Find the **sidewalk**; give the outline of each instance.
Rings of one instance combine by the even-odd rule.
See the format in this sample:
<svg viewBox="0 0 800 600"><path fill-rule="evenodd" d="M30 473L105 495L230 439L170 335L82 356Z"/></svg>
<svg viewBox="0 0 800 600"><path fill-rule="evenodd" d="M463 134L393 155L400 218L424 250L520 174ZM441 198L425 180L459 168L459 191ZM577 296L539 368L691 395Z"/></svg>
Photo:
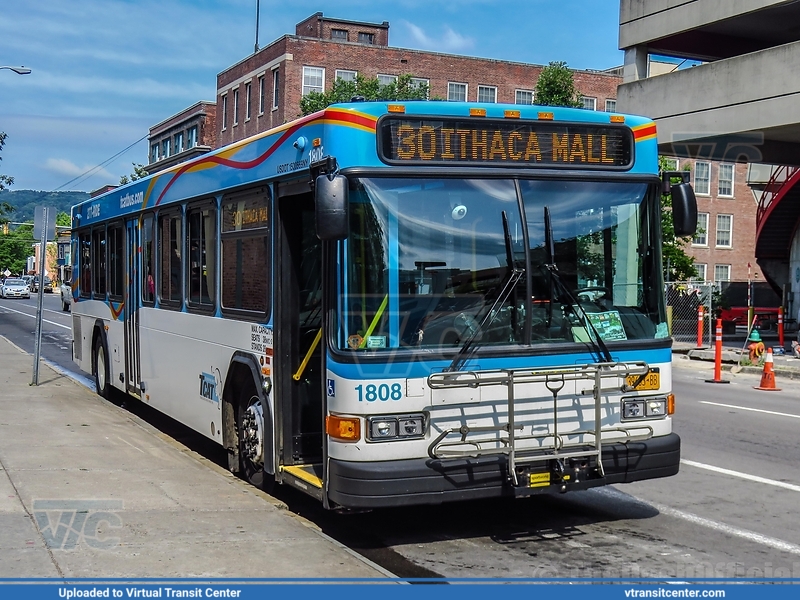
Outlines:
<svg viewBox="0 0 800 600"><path fill-rule="evenodd" d="M31 387L33 359L0 335L0 578L179 578L183 577L234 578L372 578L392 576L321 533L314 525L282 508L279 502L201 458L130 413L41 364L39 387Z"/></svg>
<svg viewBox="0 0 800 600"><path fill-rule="evenodd" d="M800 379L800 359L794 358L791 353L791 342L786 342L785 347L785 355L773 354L773 369L776 377L791 379ZM688 359L715 362L715 348L706 346L697 348L695 343L691 343L674 341L672 350L674 354L686 355ZM741 358L748 358L747 350L743 355L740 348L723 347L721 359L723 370L730 370L732 366L739 364ZM741 366L741 373L763 374L763 366ZM766 347L778 347L777 337L774 343L770 340L765 340Z"/></svg>

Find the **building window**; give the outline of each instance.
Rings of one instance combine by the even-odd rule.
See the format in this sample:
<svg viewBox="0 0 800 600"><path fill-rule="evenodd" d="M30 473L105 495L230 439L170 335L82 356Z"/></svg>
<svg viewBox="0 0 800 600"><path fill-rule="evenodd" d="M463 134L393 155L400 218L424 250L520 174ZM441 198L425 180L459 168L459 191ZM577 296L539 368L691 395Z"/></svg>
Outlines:
<svg viewBox="0 0 800 600"><path fill-rule="evenodd" d="M706 162L698 162L695 163L695 174L694 189L696 194L706 195L710 195L710 163Z"/></svg>
<svg viewBox="0 0 800 600"><path fill-rule="evenodd" d="M223 132L226 128L227 122L227 94L222 96L222 125L221 129Z"/></svg>
<svg viewBox="0 0 800 600"><path fill-rule="evenodd" d="M448 82L448 92L447 101L457 101L462 102L466 101L467 95L467 83L458 83Z"/></svg>
<svg viewBox="0 0 800 600"><path fill-rule="evenodd" d="M726 281L730 281L730 277L731 265L727 264L717 264L714 268L714 281L717 282Z"/></svg>
<svg viewBox="0 0 800 600"><path fill-rule="evenodd" d="M239 90L235 89L233 92L233 124L234 126L238 125L239 117Z"/></svg>
<svg viewBox="0 0 800 600"><path fill-rule="evenodd" d="M661 157L664 171L678 171L679 167L679 162L677 158L669 157Z"/></svg>
<svg viewBox="0 0 800 600"><path fill-rule="evenodd" d="M341 41L348 41L348 31L340 29L331 29L331 39Z"/></svg>
<svg viewBox="0 0 800 600"><path fill-rule="evenodd" d="M197 126L193 126L187 130L187 149L195 147L198 144L197 139Z"/></svg>
<svg viewBox="0 0 800 600"><path fill-rule="evenodd" d="M366 44L373 45L374 43L374 33L358 32L358 43L362 44Z"/></svg>
<svg viewBox="0 0 800 600"><path fill-rule="evenodd" d="M325 71L323 68L303 66L303 76L302 95L304 96L312 92L323 93L324 89L324 79Z"/></svg>
<svg viewBox="0 0 800 600"><path fill-rule="evenodd" d="M515 103L521 105L532 105L534 101L534 92L531 90L515 90Z"/></svg>
<svg viewBox="0 0 800 600"><path fill-rule="evenodd" d="M167 138L162 141L162 157L165 158L169 157L172 154L171 149L171 139Z"/></svg>
<svg viewBox="0 0 800 600"><path fill-rule="evenodd" d="M156 163L159 159L159 145L160 144L156 143L151 145L150 163Z"/></svg>
<svg viewBox="0 0 800 600"><path fill-rule="evenodd" d="M273 91L272 98L273 96L272 108L275 109L278 107L279 101L280 77L279 74L279 69L275 69L273 72Z"/></svg>
<svg viewBox="0 0 800 600"><path fill-rule="evenodd" d="M378 74L377 77L380 86L387 86L396 83L398 76L392 75Z"/></svg>
<svg viewBox="0 0 800 600"><path fill-rule="evenodd" d="M482 86L478 85L477 102L493 103L497 103L497 88L492 86Z"/></svg>
<svg viewBox="0 0 800 600"><path fill-rule="evenodd" d="M596 110L596 98L583 96L581 98L582 106L584 109L593 111Z"/></svg>
<svg viewBox="0 0 800 600"><path fill-rule="evenodd" d="M699 281L706 281L707 273L707 264L703 263L696 263L693 265L697 274L698 275L692 279Z"/></svg>
<svg viewBox="0 0 800 600"><path fill-rule="evenodd" d="M264 114L265 98L265 80L264 82L265 77L263 75L258 78L259 92L259 107L258 111L259 115Z"/></svg>
<svg viewBox="0 0 800 600"><path fill-rule="evenodd" d="M183 132L180 132L174 135L174 153L177 154L184 150L184 141Z"/></svg>
<svg viewBox="0 0 800 600"><path fill-rule="evenodd" d="M734 169L734 164L722 163L719 165L718 178L718 196L729 197L733 197Z"/></svg>
<svg viewBox="0 0 800 600"><path fill-rule="evenodd" d="M732 245L732 225L733 215L727 214L717 214L716 237L716 247L730 248Z"/></svg>
<svg viewBox="0 0 800 600"><path fill-rule="evenodd" d="M616 112L616 99L606 99L605 104L605 111L608 112Z"/></svg>
<svg viewBox="0 0 800 600"><path fill-rule="evenodd" d="M707 238L708 227L709 213L698 213L697 218L697 232L695 236L692 240L692 245L703 246L708 246L708 236Z"/></svg>
<svg viewBox="0 0 800 600"><path fill-rule="evenodd" d="M357 75L357 71L345 70L335 70L336 79L348 82L352 82L356 81Z"/></svg>
<svg viewBox="0 0 800 600"><path fill-rule="evenodd" d="M423 78L412 77L410 80L410 88L416 90L423 88L425 89L425 94L427 100L429 98L430 90L430 83L429 79Z"/></svg>
<svg viewBox="0 0 800 600"><path fill-rule="evenodd" d="M249 81L245 86L245 121L250 120L251 116L251 84Z"/></svg>

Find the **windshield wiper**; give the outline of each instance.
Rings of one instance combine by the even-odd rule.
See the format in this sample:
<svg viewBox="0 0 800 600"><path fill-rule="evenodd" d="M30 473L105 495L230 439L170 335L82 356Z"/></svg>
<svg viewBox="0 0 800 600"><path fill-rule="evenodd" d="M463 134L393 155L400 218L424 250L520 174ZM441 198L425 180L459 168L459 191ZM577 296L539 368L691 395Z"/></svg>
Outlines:
<svg viewBox="0 0 800 600"><path fill-rule="evenodd" d="M486 327L490 326L499 313L495 309L504 304L517 284L525 273L525 268L518 268L515 261L507 214L505 210L501 212L506 256L508 268L508 275L502 290L477 327L473 329L460 348L450 365L445 371L450 372L458 371L474 352L477 347L476 341Z"/></svg>
<svg viewBox="0 0 800 600"><path fill-rule="evenodd" d="M588 314L562 281L555 260L555 250L549 206L544 206L545 243L548 262L544 266L549 273L551 278L569 303L568 305L575 315L586 323L591 333L589 337L600 359L605 362L610 363L614 362L607 347L589 318Z"/></svg>

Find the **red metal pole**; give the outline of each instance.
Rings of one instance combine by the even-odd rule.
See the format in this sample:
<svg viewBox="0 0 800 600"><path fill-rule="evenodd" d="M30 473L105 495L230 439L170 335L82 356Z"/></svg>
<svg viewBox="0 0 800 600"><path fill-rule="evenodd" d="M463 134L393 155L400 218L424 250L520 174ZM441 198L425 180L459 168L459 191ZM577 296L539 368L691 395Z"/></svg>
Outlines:
<svg viewBox="0 0 800 600"><path fill-rule="evenodd" d="M698 314L697 337L697 348L701 348L703 346L703 342L704 318L704 308L702 304L698 308Z"/></svg>
<svg viewBox="0 0 800 600"><path fill-rule="evenodd" d="M779 344L783 349L784 345L784 326L783 311L783 307L778 307L778 326Z"/></svg>
<svg viewBox="0 0 800 600"><path fill-rule="evenodd" d="M715 358L714 381L721 381L721 366L722 344L722 319L716 319L716 337Z"/></svg>

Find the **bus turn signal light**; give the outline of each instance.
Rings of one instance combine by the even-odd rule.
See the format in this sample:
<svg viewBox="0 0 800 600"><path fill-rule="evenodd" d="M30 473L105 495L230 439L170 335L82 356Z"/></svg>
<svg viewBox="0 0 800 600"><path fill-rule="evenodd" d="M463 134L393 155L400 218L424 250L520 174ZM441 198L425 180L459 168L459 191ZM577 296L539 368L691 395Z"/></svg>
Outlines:
<svg viewBox="0 0 800 600"><path fill-rule="evenodd" d="M668 394L667 397L667 414L669 415L673 415L675 410L675 398L674 394Z"/></svg>
<svg viewBox="0 0 800 600"><path fill-rule="evenodd" d="M355 417L342 417L330 415L326 417L326 433L331 437L340 441L355 442L360 440L360 420Z"/></svg>

